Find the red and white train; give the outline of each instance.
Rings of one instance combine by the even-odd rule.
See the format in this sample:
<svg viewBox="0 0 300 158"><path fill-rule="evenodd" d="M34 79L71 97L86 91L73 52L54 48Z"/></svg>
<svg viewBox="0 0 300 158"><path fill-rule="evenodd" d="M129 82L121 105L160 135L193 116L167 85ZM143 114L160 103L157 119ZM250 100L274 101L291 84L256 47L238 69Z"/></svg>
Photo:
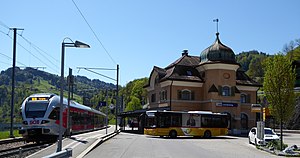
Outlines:
<svg viewBox="0 0 300 158"><path fill-rule="evenodd" d="M60 100L60 96L53 94L40 93L31 95L24 100L21 107L21 113L23 121L22 123L22 127L19 132L28 143L32 141L36 142L47 141L56 141L59 134L59 124ZM103 113L94 109L80 104L74 101L70 101L70 117L68 117L68 112L68 108L67 104L68 100L64 98L63 103L63 124L62 133L66 134L67 124L68 118L70 118L69 126L71 134L84 132L102 128L105 127L105 123L106 115Z"/></svg>

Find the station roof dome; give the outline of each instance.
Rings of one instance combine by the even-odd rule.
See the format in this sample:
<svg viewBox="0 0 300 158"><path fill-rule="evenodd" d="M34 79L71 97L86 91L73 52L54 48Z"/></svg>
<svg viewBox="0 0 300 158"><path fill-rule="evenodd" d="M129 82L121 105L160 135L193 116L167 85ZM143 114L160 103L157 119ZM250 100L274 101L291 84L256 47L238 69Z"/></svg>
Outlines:
<svg viewBox="0 0 300 158"><path fill-rule="evenodd" d="M214 43L210 46L201 52L200 57L200 64L207 62L216 62L227 63L231 63L236 64L236 62L235 55L232 49L223 44L222 43L219 38L219 33L216 33L216 39Z"/></svg>

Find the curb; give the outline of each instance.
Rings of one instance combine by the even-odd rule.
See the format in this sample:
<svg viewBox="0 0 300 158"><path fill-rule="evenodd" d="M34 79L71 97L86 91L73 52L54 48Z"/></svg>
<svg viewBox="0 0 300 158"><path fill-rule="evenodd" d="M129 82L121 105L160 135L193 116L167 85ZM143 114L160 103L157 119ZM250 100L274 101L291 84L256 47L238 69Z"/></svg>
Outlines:
<svg viewBox="0 0 300 158"><path fill-rule="evenodd" d="M82 158L86 155L91 151L93 150L100 145L106 141L120 133L120 130L117 131L109 134L108 134L98 139L91 145L79 155L75 158Z"/></svg>
<svg viewBox="0 0 300 158"><path fill-rule="evenodd" d="M273 151L263 147L256 147L261 150L269 153L275 155L279 156L292 157L299 157L300 155L300 153L295 152L294 154L289 153L285 153L281 151L279 151L273 150Z"/></svg>

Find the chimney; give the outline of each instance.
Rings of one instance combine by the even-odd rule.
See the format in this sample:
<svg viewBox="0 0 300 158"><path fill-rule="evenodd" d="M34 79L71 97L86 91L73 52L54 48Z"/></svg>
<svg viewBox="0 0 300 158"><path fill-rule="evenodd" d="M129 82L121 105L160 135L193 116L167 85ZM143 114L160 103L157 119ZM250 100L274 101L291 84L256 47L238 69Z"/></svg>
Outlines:
<svg viewBox="0 0 300 158"><path fill-rule="evenodd" d="M188 56L188 50L183 50L182 53L183 51L182 56L186 56L184 55Z"/></svg>

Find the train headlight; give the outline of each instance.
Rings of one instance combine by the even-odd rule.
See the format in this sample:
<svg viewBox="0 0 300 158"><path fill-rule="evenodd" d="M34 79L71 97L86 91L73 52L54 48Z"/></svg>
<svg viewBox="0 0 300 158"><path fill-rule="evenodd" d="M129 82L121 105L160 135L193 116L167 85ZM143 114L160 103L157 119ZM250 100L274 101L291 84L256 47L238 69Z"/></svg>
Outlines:
<svg viewBox="0 0 300 158"><path fill-rule="evenodd" d="M26 121L21 122L25 125L28 125L28 122Z"/></svg>
<svg viewBox="0 0 300 158"><path fill-rule="evenodd" d="M42 120L41 124L45 124L51 122L47 120Z"/></svg>

